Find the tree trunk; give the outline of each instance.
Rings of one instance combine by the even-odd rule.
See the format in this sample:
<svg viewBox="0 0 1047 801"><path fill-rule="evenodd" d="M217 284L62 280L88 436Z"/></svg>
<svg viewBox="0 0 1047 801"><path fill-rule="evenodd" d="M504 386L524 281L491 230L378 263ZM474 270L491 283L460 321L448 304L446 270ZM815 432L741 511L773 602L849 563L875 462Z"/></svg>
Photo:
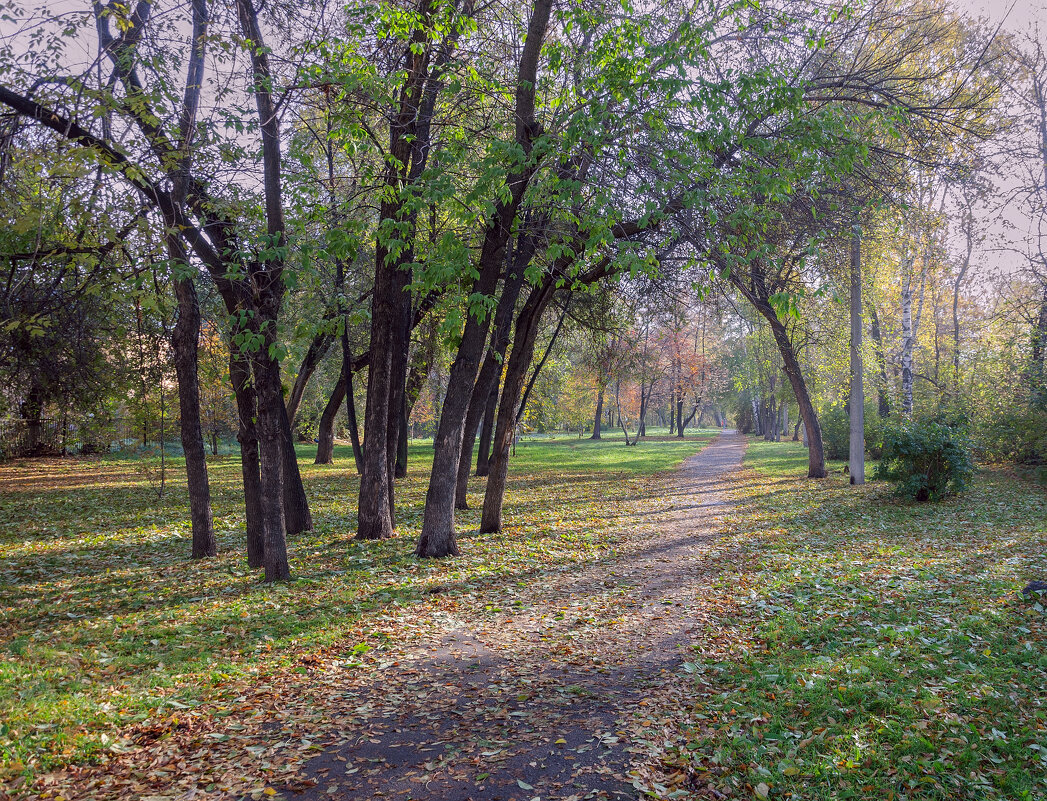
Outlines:
<svg viewBox="0 0 1047 801"><path fill-rule="evenodd" d="M342 371L345 381L345 395L347 418L347 423L355 466L358 473L362 473L363 455L359 435L353 383L353 366L347 330L343 329L342 340Z"/></svg>
<svg viewBox="0 0 1047 801"><path fill-rule="evenodd" d="M291 390L286 401L287 413L290 425L293 430L296 417L302 401L307 384L328 351L334 339L334 335L327 331L322 331L313 338L297 373ZM333 313L327 313L324 318L325 322L333 318ZM339 291L340 281L336 281L335 292Z"/></svg>
<svg viewBox="0 0 1047 801"><path fill-rule="evenodd" d="M471 462L471 454L462 454L465 424L489 328L490 316L482 318L471 313L467 320L458 353L451 367L448 384L434 441L434 460L426 496L421 533L414 553L420 558L440 558L458 554L454 525L454 509L460 461ZM487 254L490 261L482 266L480 276L473 286L474 293L489 295L494 292L502 258L502 252Z"/></svg>
<svg viewBox="0 0 1047 801"><path fill-rule="evenodd" d="M290 422L281 392L278 416L280 426L283 455L282 479L283 493L283 507L286 535L292 536L312 529L313 523L298 463L294 440Z"/></svg>
<svg viewBox="0 0 1047 801"><path fill-rule="evenodd" d="M771 321L771 328L783 359L785 373L789 379L803 419L809 451L809 461L808 478L823 478L827 475L824 458L824 449L817 415L805 384L799 363L785 327L775 316L775 320Z"/></svg>
<svg viewBox="0 0 1047 801"><path fill-rule="evenodd" d="M849 472L851 484L865 484L864 450L864 400L862 346L862 288L861 265L861 239L856 229L852 237L851 247L850 296L850 384L849 407L850 422L849 439Z"/></svg>
<svg viewBox="0 0 1047 801"><path fill-rule="evenodd" d="M507 369L499 408L491 462L491 470L488 478L480 527L481 532L488 533L500 531L502 527L502 508L507 480L509 455L515 429L516 407L525 382L527 370L533 357L536 337L541 316L555 293L555 281L548 276L541 284L533 289L516 322L514 342Z"/></svg>
<svg viewBox="0 0 1047 801"><path fill-rule="evenodd" d="M886 358L882 342L878 315L875 303L871 303L870 308L871 323L870 328L870 336L873 343L879 371L879 379L877 383L877 409L878 415L882 420L890 415L890 404L888 394L888 382Z"/></svg>
<svg viewBox="0 0 1047 801"><path fill-rule="evenodd" d="M263 563L265 545L263 519L259 440L256 422L257 408L257 394L251 379L250 366L247 356L240 351L236 345L230 345L230 376L238 411L238 429L237 438L240 444L242 473L244 487L248 566L252 568L260 568Z"/></svg>
<svg viewBox="0 0 1047 801"><path fill-rule="evenodd" d="M192 533L192 559L217 556L217 544L213 527L205 447L200 419L198 363L198 346L200 327L200 308L192 278L187 277L175 281L175 292L178 304L178 318L172 333L172 347L178 383L181 439L185 458ZM185 254L176 247L171 249L172 259L184 258Z"/></svg>
<svg viewBox="0 0 1047 801"><path fill-rule="evenodd" d="M260 451L260 476L264 545L263 564L266 582L282 581L291 578L287 554L283 502L285 496L284 483L284 470L286 463L285 433L286 411L281 391L279 365L268 357L268 341L258 353L253 354L254 376L258 394L258 431Z"/></svg>
<svg viewBox="0 0 1047 801"><path fill-rule="evenodd" d="M24 401L20 404L19 413L26 423L26 438L23 455L37 455L43 439L43 431L44 393L42 388L38 382L34 381L30 388Z"/></svg>
<svg viewBox="0 0 1047 801"><path fill-rule="evenodd" d="M1031 397L1034 405L1040 407L1047 407L1047 283L1044 284L1039 314L1033 326L1031 347L1030 376Z"/></svg>
<svg viewBox="0 0 1047 801"><path fill-rule="evenodd" d="M403 298L396 281L395 270L385 263L387 250L379 244L378 249L375 287L372 297L372 318L370 344L370 360L365 413L365 436L363 444L363 468L359 491L357 539L368 540L389 538L393 533L390 493L390 473L388 433L396 379L393 352L397 344L396 328L401 316ZM395 215L384 213L383 217ZM399 413L398 405L394 415Z"/></svg>
<svg viewBox="0 0 1047 801"><path fill-rule="evenodd" d="M517 413L516 423L520 423L525 412L528 400L535 384L550 354L559 335L566 317L570 303L570 296L568 296L557 325L541 358L536 365L526 386ZM619 422L620 420L620 409L619 411Z"/></svg>
<svg viewBox="0 0 1047 801"><path fill-rule="evenodd" d="M755 274L752 288L737 272L731 272L730 280L769 323L783 361L784 371L790 382L805 428L809 451L808 478L822 478L826 476L823 442L817 416L803 377L799 362L785 326L766 296L763 272Z"/></svg>
<svg viewBox="0 0 1047 801"><path fill-rule="evenodd" d="M902 352L901 356L902 372L902 413L907 419L911 419L914 410L913 391L914 374L913 365L913 356L922 308L927 268L925 259L921 269L918 309L914 320L912 309L913 292L912 285L912 265L915 258L911 258L903 274L903 283L901 295L902 303Z"/></svg>
<svg viewBox="0 0 1047 801"><path fill-rule="evenodd" d="M601 439L601 431L604 397L604 389L602 385L599 387L596 408L594 419L594 428L590 439L595 440Z"/></svg>
<svg viewBox="0 0 1047 801"><path fill-rule="evenodd" d="M333 463L334 429L335 420L341 404L345 397L346 389L343 375L336 384L320 418L318 436L317 451L314 464L329 464Z"/></svg>
<svg viewBox="0 0 1047 801"><path fill-rule="evenodd" d="M475 476L480 477L485 477L489 475L491 446L493 439L494 429L498 406L499 394L499 382L496 377L487 400L479 438ZM499 374L501 371L501 365L499 365Z"/></svg>
<svg viewBox="0 0 1047 801"><path fill-rule="evenodd" d="M467 495L472 451L477 434L477 428L482 425L477 461L477 476L486 475L494 420L497 409L498 386L505 354L508 347L513 315L523 280L524 270L534 251L534 237L525 237L517 246L516 251L509 260L509 266L494 317L492 338L472 391L464 429L462 449L456 481L455 509L468 509Z"/></svg>

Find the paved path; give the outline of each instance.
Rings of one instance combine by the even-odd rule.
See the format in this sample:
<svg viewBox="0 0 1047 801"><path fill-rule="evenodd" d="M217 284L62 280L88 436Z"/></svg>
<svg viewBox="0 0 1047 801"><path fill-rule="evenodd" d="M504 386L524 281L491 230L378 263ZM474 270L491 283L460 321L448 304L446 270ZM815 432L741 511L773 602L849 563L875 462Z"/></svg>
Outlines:
<svg viewBox="0 0 1047 801"><path fill-rule="evenodd" d="M707 553L717 534L731 475L740 467L745 439L728 431L683 464L667 487L657 512L641 523L649 530L616 561L540 580L522 610L486 617L451 619L438 640L417 646L415 657L385 671L380 682L357 689L349 703L361 716L344 724L353 731L352 741L326 750L308 764L304 773L316 785L292 797L303 799L445 799L449 801L483 801L544 799L636 798L628 770L637 750L623 729L625 717L641 715L654 690L679 671L691 645L715 624L714 613L701 603L701 594L717 573Z"/></svg>

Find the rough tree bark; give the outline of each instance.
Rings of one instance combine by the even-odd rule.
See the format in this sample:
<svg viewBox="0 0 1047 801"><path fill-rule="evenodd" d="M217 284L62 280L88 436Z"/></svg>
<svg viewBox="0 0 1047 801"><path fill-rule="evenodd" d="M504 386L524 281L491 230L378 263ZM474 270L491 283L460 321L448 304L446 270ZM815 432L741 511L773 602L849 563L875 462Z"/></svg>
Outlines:
<svg viewBox="0 0 1047 801"><path fill-rule="evenodd" d="M238 412L238 429L237 436L241 453L241 472L244 486L246 526L247 558L249 567L258 568L262 566L264 553L264 533L262 518L259 439L256 424L257 397L251 379L249 360L234 345L230 350L230 377Z"/></svg>
<svg viewBox="0 0 1047 801"><path fill-rule="evenodd" d="M512 317L523 281L524 270L533 252L533 237L526 235L521 238L513 254L507 261L507 271L495 313L491 341L473 388L463 434L463 441L456 482L455 509L468 509L467 493L472 451L479 426L483 423L477 460L477 474L481 476L480 463L487 465L494 417L497 409L498 384L511 333Z"/></svg>
<svg viewBox="0 0 1047 801"><path fill-rule="evenodd" d="M526 374L532 360L540 319L555 292L555 281L548 277L532 290L516 321L514 342L507 369L498 410L497 423L492 451L491 470L488 478L480 527L481 532L488 533L500 531L502 527L502 508L507 480L509 455L513 439L517 406L526 378Z"/></svg>
<svg viewBox="0 0 1047 801"><path fill-rule="evenodd" d="M200 309L192 277L184 277L175 282L175 292L178 304L178 318L172 333L172 347L178 383L181 440L185 457L192 533L192 559L217 556L217 544L213 528L208 475L200 412L198 365L198 346L200 327ZM185 263L185 252L174 237L169 237L172 259Z"/></svg>

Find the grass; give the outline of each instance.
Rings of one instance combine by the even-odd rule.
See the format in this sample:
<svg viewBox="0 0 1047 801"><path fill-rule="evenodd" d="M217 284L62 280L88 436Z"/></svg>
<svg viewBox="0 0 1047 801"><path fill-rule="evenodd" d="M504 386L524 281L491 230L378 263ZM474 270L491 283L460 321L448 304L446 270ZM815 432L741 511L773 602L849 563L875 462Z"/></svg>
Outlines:
<svg viewBox="0 0 1047 801"><path fill-rule="evenodd" d="M513 459L505 508L506 531L496 535L477 535L478 509L458 515L462 558L426 563L409 556L419 529L432 443L412 444L408 476L398 487L398 538L378 543L352 542L358 486L348 448L336 448L334 465L313 466L314 447L299 448L299 457L316 529L289 542L294 583L269 588L246 568L238 459L217 459L210 465L215 526L222 555L212 560L189 562L190 538L184 481L178 461L171 462L165 498L155 493L155 474L143 462L114 457L18 461L0 467L0 780L100 758L126 747L126 728L190 706L234 704L238 688L258 675L296 669L301 654L348 642L363 652L409 632L389 631L390 612L414 608L423 624L434 597L426 592L435 586L466 596L478 587L528 581L537 574L610 555L615 547L614 526L625 505L642 496L650 475L673 467L714 435L707 430L684 441L650 441L629 449L613 433L601 442L571 439L521 442ZM471 504L482 505L482 479L472 484Z"/></svg>
<svg viewBox="0 0 1047 801"><path fill-rule="evenodd" d="M851 488L839 471L824 481L805 481L805 451L794 444L752 441L746 454L747 478L739 493L741 505L729 524L732 566L718 586L731 615L721 623L733 629L734 653L705 653L689 666L697 676L695 703L665 761L670 772L686 773L693 786L711 784L723 795L748 798L839 799L1047 799L1047 630L1043 605L1021 599L1016 591L1032 578L1047 578L1047 492L1001 470L981 470L970 492L933 505L897 501L882 482Z"/></svg>

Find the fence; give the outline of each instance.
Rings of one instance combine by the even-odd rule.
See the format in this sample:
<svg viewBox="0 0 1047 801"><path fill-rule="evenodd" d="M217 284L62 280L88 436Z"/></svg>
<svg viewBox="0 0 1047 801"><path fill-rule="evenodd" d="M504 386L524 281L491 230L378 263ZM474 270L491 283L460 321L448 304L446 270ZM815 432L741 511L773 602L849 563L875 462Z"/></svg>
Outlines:
<svg viewBox="0 0 1047 801"><path fill-rule="evenodd" d="M56 456L72 454L101 453L127 449L140 441L140 433L136 432L131 421L121 418L102 420L91 418L75 422L59 418L43 418L39 420L17 419L0 419L0 458L11 458L35 456Z"/></svg>

